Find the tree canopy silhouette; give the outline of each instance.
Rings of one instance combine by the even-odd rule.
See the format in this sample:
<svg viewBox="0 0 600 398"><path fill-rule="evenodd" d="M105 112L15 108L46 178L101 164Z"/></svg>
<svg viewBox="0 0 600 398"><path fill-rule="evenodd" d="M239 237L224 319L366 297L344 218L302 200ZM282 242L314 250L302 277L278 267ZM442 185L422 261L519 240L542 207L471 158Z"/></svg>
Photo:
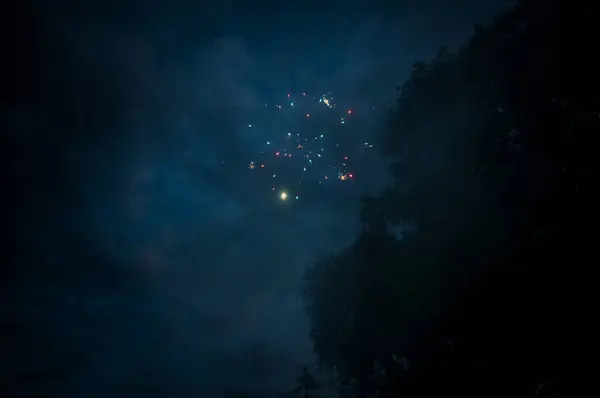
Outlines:
<svg viewBox="0 0 600 398"><path fill-rule="evenodd" d="M486 26L478 26L469 42L454 54L443 48L431 61L415 63L410 79L401 87L397 106L391 113L383 145L390 160L394 183L382 197L365 199L361 213L363 232L356 242L342 252L318 262L306 272L303 293L311 325L311 337L320 362L335 373L347 394L362 397L375 390L384 396L419 396L436 390L497 396L515 393L532 396L541 385L551 379L553 387L570 379L575 363L575 339L588 329L575 314L587 305L585 274L590 260L598 257L593 244L592 228L597 221L598 145L600 126L600 93L597 74L600 62L585 45L597 30L593 15L583 15L578 5L561 1L524 0ZM397 240L388 229L399 222L411 222L417 229ZM570 335L558 330L556 322L578 325L581 331Z"/></svg>
<svg viewBox="0 0 600 398"><path fill-rule="evenodd" d="M304 366L300 375L297 379L297 386L295 390L294 389L295 396L302 398L308 398L315 397L314 393L320 389L320 385L317 381L313 375L309 370L308 367Z"/></svg>

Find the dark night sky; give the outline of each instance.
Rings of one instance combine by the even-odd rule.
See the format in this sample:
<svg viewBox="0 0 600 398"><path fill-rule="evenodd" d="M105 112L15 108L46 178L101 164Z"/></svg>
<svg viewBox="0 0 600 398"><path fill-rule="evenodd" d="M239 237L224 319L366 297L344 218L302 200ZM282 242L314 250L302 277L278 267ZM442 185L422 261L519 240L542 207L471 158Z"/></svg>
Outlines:
<svg viewBox="0 0 600 398"><path fill-rule="evenodd" d="M444 43L454 47L467 39L475 22L486 22L509 1L420 1L376 2L217 2L222 8L181 1L111 2L39 2L18 14L16 98L4 114L9 126L3 134L16 149L2 159L10 163L12 191L15 195L11 284L2 291L2 315L11 325L1 363L2 378L18 383L21 394L54 391L53 397L190 396L218 397L235 388L277 391L291 387L300 366L313 361L298 290L303 269L320 255L348 245L358 234L358 198L363 193L381 190L387 177L373 147L370 153L357 152L354 143L376 140L396 94L396 86L407 78L412 62L432 56ZM278 118L266 112L264 104L286 103L286 93L317 95L332 91L341 110L351 108L356 111L346 130L336 136L358 159L353 165L357 178L350 185L340 182L308 189L306 202L282 202L246 166L277 133ZM285 126L302 132L308 129L301 117L284 116Z"/></svg>

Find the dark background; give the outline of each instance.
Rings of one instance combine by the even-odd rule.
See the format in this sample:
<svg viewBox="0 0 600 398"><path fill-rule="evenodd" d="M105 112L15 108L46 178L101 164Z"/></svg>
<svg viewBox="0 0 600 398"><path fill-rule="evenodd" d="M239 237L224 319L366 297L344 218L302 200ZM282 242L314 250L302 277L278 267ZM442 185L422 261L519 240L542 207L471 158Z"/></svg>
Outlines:
<svg viewBox="0 0 600 398"><path fill-rule="evenodd" d="M355 241L360 232L360 199L364 194L381 195L394 179L377 144L370 152L358 152L355 143L380 142L398 94L397 87L409 79L414 61L432 58L443 44L454 50L469 40L475 23L486 23L513 4L505 1L420 1L386 2L243 2L129 1L22 1L3 13L5 34L2 86L2 137L4 242L2 276L2 344L0 364L2 387L11 396L188 396L223 397L237 389L272 394L290 390L301 367L315 362L299 292L305 269L326 254L335 254ZM334 93L339 109L354 109L356 116L334 140L348 144L357 178L349 185L314 186L304 191L310 200L292 206L277 199L264 181L250 176L247 167L277 131L277 122L265 112L264 105L285 102L287 93ZM418 144L431 150L404 179L423 184L442 158L440 141ZM306 129L305 120L283 119L289 128ZM459 190L464 181L451 180Z"/></svg>

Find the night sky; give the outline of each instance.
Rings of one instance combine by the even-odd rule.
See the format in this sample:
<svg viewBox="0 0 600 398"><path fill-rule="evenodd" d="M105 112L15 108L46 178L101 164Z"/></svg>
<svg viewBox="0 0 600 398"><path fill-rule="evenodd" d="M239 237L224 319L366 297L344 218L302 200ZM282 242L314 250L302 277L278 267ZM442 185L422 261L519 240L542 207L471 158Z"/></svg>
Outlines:
<svg viewBox="0 0 600 398"><path fill-rule="evenodd" d="M7 167L5 216L11 237L1 309L8 326L2 340L1 375L16 396L96 397L202 396L219 398L234 390L287 391L303 365L314 363L298 289L304 269L324 254L335 252L354 241L359 231L358 204L362 194L380 192L389 180L377 143L400 86L408 76L413 62L433 56L441 45L457 46L466 40L477 22L488 22L509 0L418 1L382 2L215 2L151 1L21 2L13 24L17 34L10 103L3 104L3 161Z"/></svg>

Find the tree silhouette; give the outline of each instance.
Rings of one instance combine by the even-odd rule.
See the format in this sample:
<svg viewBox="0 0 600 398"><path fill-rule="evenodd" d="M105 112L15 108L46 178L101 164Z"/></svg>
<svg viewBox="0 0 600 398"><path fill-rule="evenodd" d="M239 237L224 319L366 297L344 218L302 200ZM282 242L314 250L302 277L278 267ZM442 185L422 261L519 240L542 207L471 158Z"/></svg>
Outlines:
<svg viewBox="0 0 600 398"><path fill-rule="evenodd" d="M304 366L301 374L297 379L297 383L298 385L294 391L299 397L304 398L308 398L315 397L314 393L320 388L319 384L312 374L309 372L308 367Z"/></svg>
<svg viewBox="0 0 600 398"><path fill-rule="evenodd" d="M596 154L600 138L599 62L584 45L597 29L592 15L583 15L574 4L560 1L523 0L488 26L477 26L470 41L454 54L442 49L431 61L415 63L410 79L401 87L397 107L390 115L383 146L392 162L391 169L395 182L380 198L365 198L361 209L362 233L355 243L338 254L318 262L305 273L304 295L314 348L322 364L335 371L346 395L362 397L375 390L384 396L421 396L438 391L503 396L517 392L529 393L543 380L567 379L571 373L565 365L578 366L573 348L588 328L582 326L577 334L561 334L553 324L558 321L584 325L573 315L587 305L585 273L590 259L598 257L589 231L598 220L598 159ZM388 225L407 220L417 225L417 231L398 242L388 233ZM398 361L399 356L408 358L410 369ZM576 293L561 294L574 286L581 286ZM567 21L577 28L565 32Z"/></svg>
<svg viewBox="0 0 600 398"><path fill-rule="evenodd" d="M303 294L306 307L311 323L311 338L322 365L333 373L344 383L351 383L359 396L365 396L372 386L377 365L386 368L391 366L393 353L388 348L393 347L395 339L392 322L381 322L397 301L394 295L397 289L389 283L398 279L389 274L394 270L390 267L391 251L395 250L396 240L386 232L385 226L376 211L366 210L362 215L365 230L360 239L337 256L326 258L318 262L306 272L304 279ZM365 210L368 204L371 199L365 199Z"/></svg>

